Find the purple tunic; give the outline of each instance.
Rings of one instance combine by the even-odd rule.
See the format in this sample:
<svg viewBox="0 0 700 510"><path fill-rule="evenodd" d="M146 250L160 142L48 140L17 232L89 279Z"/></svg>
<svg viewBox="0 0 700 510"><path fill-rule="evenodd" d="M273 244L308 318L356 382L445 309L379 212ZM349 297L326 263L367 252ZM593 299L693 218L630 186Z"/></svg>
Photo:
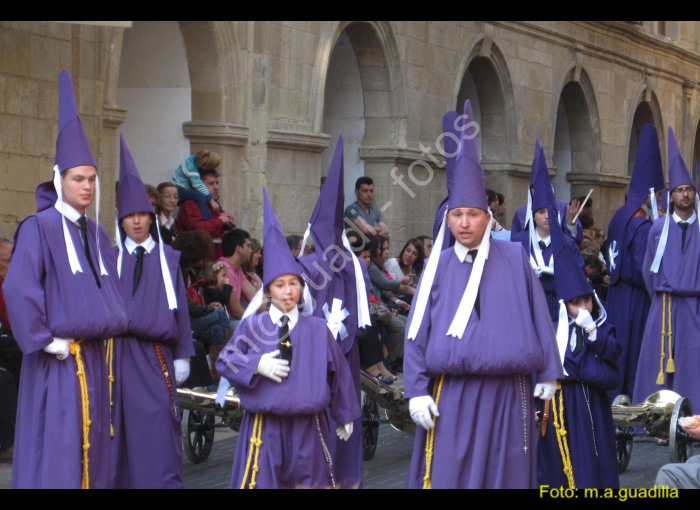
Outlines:
<svg viewBox="0 0 700 510"><path fill-rule="evenodd" d="M404 360L405 398L430 395L437 376L444 374L445 378L438 407L440 414L436 421L432 473L432 488L533 488L536 483L535 460L535 424L531 374L535 372L539 381L553 381L563 377L552 322L548 314L543 292L520 244L491 240L490 255L485 265L479 289L480 315L473 311L462 339L448 337L447 333L471 274L472 263L460 262L453 248L442 252L422 325L415 340L406 339ZM419 426L407 482L407 488L422 488L425 471L425 431Z"/></svg>
<svg viewBox="0 0 700 510"><path fill-rule="evenodd" d="M617 340L622 350L618 362L620 373L619 383L607 393L611 400L621 394L632 395L645 325L644 318L648 316L651 300L645 286L643 274L643 265L652 221L645 217L639 217L628 220L624 218L624 205L613 217L609 226L609 238L604 251L611 274L610 284L606 304L609 322L615 326ZM611 251L616 255L613 261L609 260ZM609 250L612 243L613 249Z"/></svg>
<svg viewBox="0 0 700 510"><path fill-rule="evenodd" d="M654 222L650 232L644 264L644 274L647 288L652 294L652 301L641 348L633 395L633 403L641 402L653 393L662 389L669 389L689 399L696 407L700 402L700 386L697 382L697 371L700 366L700 350L697 343L700 336L700 236L696 219L687 229L685 248L681 254L682 230L674 220L670 219L667 243L658 274L651 273L649 269L653 260L665 220L662 218ZM675 374L665 373L665 382L663 386L656 384L660 366L663 295L667 291L671 297L671 317ZM665 354L664 369L669 358L668 341L666 337L664 349ZM667 314L666 325L670 321Z"/></svg>
<svg viewBox="0 0 700 510"><path fill-rule="evenodd" d="M330 437L336 431L329 426L326 409L337 423L345 424L358 420L360 409L348 365L339 346L333 338L324 320L300 315L297 323L290 333L293 351L289 377L278 383L255 373L261 356L276 349L278 342L278 327L272 324L268 313L251 316L241 323L217 361L217 369L239 392L242 407L246 410L241 426L233 466L231 488L240 488L246 471L251 438L256 412L262 415L262 442L258 459L259 471L256 476L256 488L327 488L332 486L333 472L324 451L329 451ZM251 460L246 485L250 482ZM361 435L361 429L352 433Z"/></svg>
<svg viewBox="0 0 700 510"><path fill-rule="evenodd" d="M564 406L564 422L576 488L619 488L619 482L615 440L615 427L612 420L611 404L606 391L618 383L619 375L616 362L621 349L615 340L615 329L606 322L598 328L596 341L591 342L586 337L582 350L575 355L567 346L564 365L569 375L561 381ZM551 408L545 437L538 434L537 469L538 484L553 487L569 487L568 480L563 470L562 456L557 441ZM555 396L557 407L560 402L560 391Z"/></svg>
<svg viewBox="0 0 700 510"><path fill-rule="evenodd" d="M66 222L83 271L72 274L68 260L59 211L52 207L25 220L18 231L14 254L3 288L4 294L11 297L7 302L7 310L13 326L13 332L24 354L19 393L12 486L16 488L80 488L82 479L82 408L76 361L72 355L63 362L41 350L50 344L54 337L84 339L80 347L87 378L90 420L88 462L90 488L108 488L110 484L110 444L108 378L103 341L126 330L126 315L118 286L116 266L106 232L100 226L102 258L109 275L100 277L95 240L96 224L89 220L87 237L91 254L102 286L98 288L85 256L78 227L70 221Z"/></svg>
<svg viewBox="0 0 700 510"><path fill-rule="evenodd" d="M120 283L128 319L128 333L115 339L114 363L115 367L114 406L113 419L115 434L112 442L113 466L113 488L183 488L182 467L181 413L178 403L173 359L189 358L194 352L184 284L178 265L179 253L168 246L164 246L177 297L178 309L169 310L162 277L157 242L150 254L144 252L142 273L135 295L131 296L136 254L124 250ZM160 345L173 392L171 396L156 350L156 342Z"/></svg>

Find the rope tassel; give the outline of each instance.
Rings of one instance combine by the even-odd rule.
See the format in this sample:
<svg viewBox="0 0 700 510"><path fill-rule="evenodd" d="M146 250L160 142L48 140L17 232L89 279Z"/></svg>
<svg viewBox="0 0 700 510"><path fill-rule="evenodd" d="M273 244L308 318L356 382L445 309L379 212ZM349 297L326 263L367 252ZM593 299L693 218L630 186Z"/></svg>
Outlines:
<svg viewBox="0 0 700 510"><path fill-rule="evenodd" d="M82 476L81 489L89 489L89 473L88 464L89 458L88 454L90 446L89 441L89 433L91 422L89 416L89 397L85 369L81 354L81 350L80 345L83 340L79 340L69 344L69 348L70 352L75 358L77 366L77 370L76 374L78 378L80 388L82 409L83 449Z"/></svg>
<svg viewBox="0 0 700 510"><path fill-rule="evenodd" d="M434 441L435 427L434 427L428 431L426 437L426 459L425 464L426 468L426 472L424 479L423 489L432 489L431 478L431 473L434 445ZM444 373L436 383L433 392L433 399L436 405L438 406L444 381ZM437 415L434 419L436 426L437 420Z"/></svg>
<svg viewBox="0 0 700 510"><path fill-rule="evenodd" d="M557 441L562 459L563 466L563 470L567 478L569 484L569 488L575 489L574 475L566 436L567 434L564 421L564 410L563 395L561 391L561 384L557 381L557 392L559 396L559 409L557 410L556 394L552 399L552 408L553 424L555 428Z"/></svg>

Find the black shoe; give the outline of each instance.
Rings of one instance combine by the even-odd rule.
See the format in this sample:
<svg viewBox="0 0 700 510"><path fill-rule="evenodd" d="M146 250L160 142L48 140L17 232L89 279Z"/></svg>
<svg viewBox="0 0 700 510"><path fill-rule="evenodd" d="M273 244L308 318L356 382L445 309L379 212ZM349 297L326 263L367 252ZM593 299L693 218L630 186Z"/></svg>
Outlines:
<svg viewBox="0 0 700 510"><path fill-rule="evenodd" d="M400 358L396 358L391 364L391 371L394 373L403 373L403 359L401 356Z"/></svg>

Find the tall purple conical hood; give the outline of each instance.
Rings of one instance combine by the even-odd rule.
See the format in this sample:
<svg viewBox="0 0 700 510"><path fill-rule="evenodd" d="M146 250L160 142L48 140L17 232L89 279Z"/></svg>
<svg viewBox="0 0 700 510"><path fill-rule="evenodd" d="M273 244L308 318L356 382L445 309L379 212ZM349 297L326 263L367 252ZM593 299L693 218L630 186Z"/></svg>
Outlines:
<svg viewBox="0 0 700 510"><path fill-rule="evenodd" d="M344 142L342 134L338 139L332 161L323 186L310 219L311 231L316 250L321 252L331 245L342 245L341 235L344 229L343 221L344 213L344 165L343 160Z"/></svg>
<svg viewBox="0 0 700 510"><path fill-rule="evenodd" d="M651 124L644 124L638 140L637 151L628 196L625 206L625 214L628 219L636 213L649 195L649 189L653 187L656 191L664 189L665 184L658 137L655 126Z"/></svg>
<svg viewBox="0 0 700 510"><path fill-rule="evenodd" d="M453 187L455 162L459 147L460 133L457 129L456 125L460 115L454 111L449 111L443 117L443 144L446 167L446 179L448 192ZM437 237L440 226L445 210L448 206L449 198L449 194L441 203L436 212L433 229L433 240ZM443 245L440 249L444 249L454 244L454 239L451 232L446 232Z"/></svg>
<svg viewBox="0 0 700 510"><path fill-rule="evenodd" d="M477 133L474 129L467 128L461 131L459 151L455 159L454 176L452 186L449 190L449 209L465 207L488 210L488 202L485 189L483 170L480 164L476 137ZM470 101L466 99L464 110L467 119L473 119ZM470 120L467 124L474 122Z"/></svg>
<svg viewBox="0 0 700 510"><path fill-rule="evenodd" d="M155 215L138 170L125 140L123 133L120 133L120 165L119 188L118 219L120 220L126 216L136 213L143 212L151 214L153 220L150 228L150 232L154 239L158 241L158 235Z"/></svg>
<svg viewBox="0 0 700 510"><path fill-rule="evenodd" d="M547 168L543 148L540 142L539 135L536 138L536 144L534 153L532 166L530 180L530 186L536 185L535 183L538 171L544 166L545 171Z"/></svg>
<svg viewBox="0 0 700 510"><path fill-rule="evenodd" d="M61 172L76 166L96 166L80 119L73 91L73 84L69 73L64 69L59 76L59 119L58 134L56 145L55 163Z"/></svg>
<svg viewBox="0 0 700 510"><path fill-rule="evenodd" d="M55 164L61 173L76 166L97 166L93 157L85 135L75 99L71 77L67 70L62 70L59 77L59 106L58 119L59 123L56 143ZM37 204L37 212L41 212L54 204L57 198L56 191L52 180L39 184L36 190L35 197Z"/></svg>
<svg viewBox="0 0 700 510"><path fill-rule="evenodd" d="M538 144L537 148L539 149L536 153L533 163L533 174L535 174L535 192L532 201L532 213L545 207L552 207L555 211L557 210L556 203L548 170L543 148ZM557 219L558 214L550 217L550 222Z"/></svg>
<svg viewBox="0 0 700 510"><path fill-rule="evenodd" d="M551 228L550 231L552 247L554 259L554 272L557 296L565 302L577 297L593 293L592 288L583 272L579 263L576 258L571 245L566 243L562 229L558 228ZM550 219L556 210L550 207L549 211ZM535 185L539 188L539 182Z"/></svg>
<svg viewBox="0 0 700 510"><path fill-rule="evenodd" d="M298 275L301 279L301 273L300 268L290 250L282 229L270 202L266 188L264 188L264 215L263 244L264 248L263 271L264 276L263 289L266 289L269 284L281 276L289 274Z"/></svg>
<svg viewBox="0 0 700 510"><path fill-rule="evenodd" d="M695 186L691 178L677 142L673 128L669 126L668 152L669 170L669 187L671 191L680 186L685 185Z"/></svg>

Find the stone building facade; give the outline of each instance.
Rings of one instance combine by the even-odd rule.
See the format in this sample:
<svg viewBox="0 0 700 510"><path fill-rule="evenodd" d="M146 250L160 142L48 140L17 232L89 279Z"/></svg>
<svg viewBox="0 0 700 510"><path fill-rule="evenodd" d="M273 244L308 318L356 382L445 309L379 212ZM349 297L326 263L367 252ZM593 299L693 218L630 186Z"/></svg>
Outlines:
<svg viewBox="0 0 700 510"><path fill-rule="evenodd" d="M558 198L565 199L593 190L595 222L605 229L613 212L624 200L639 131L646 121L656 124L665 161L668 126L673 126L687 161L695 167L700 158L700 25L695 22L507 22L491 21L421 22L351 21L235 22L184 21L180 22L131 22L128 27L54 22L0 22L0 236L10 237L21 220L35 210L33 195L36 185L51 176L57 127L57 81L61 68L71 72L83 122L99 167L102 195L101 221L108 226L113 222L114 181L118 173L118 132L123 131L146 183L164 182L183 158L202 148L211 148L223 155L221 187L224 207L233 211L238 225L262 236L262 186L267 186L286 234L303 232L317 197L320 177L326 172L338 135L345 138L346 204L352 200L355 177L366 174L375 180L375 204L382 209L396 251L408 237L431 232L435 209L445 195L444 159L438 149L443 114L472 99L487 185L506 194L509 218L524 203L536 135L544 146Z"/></svg>

